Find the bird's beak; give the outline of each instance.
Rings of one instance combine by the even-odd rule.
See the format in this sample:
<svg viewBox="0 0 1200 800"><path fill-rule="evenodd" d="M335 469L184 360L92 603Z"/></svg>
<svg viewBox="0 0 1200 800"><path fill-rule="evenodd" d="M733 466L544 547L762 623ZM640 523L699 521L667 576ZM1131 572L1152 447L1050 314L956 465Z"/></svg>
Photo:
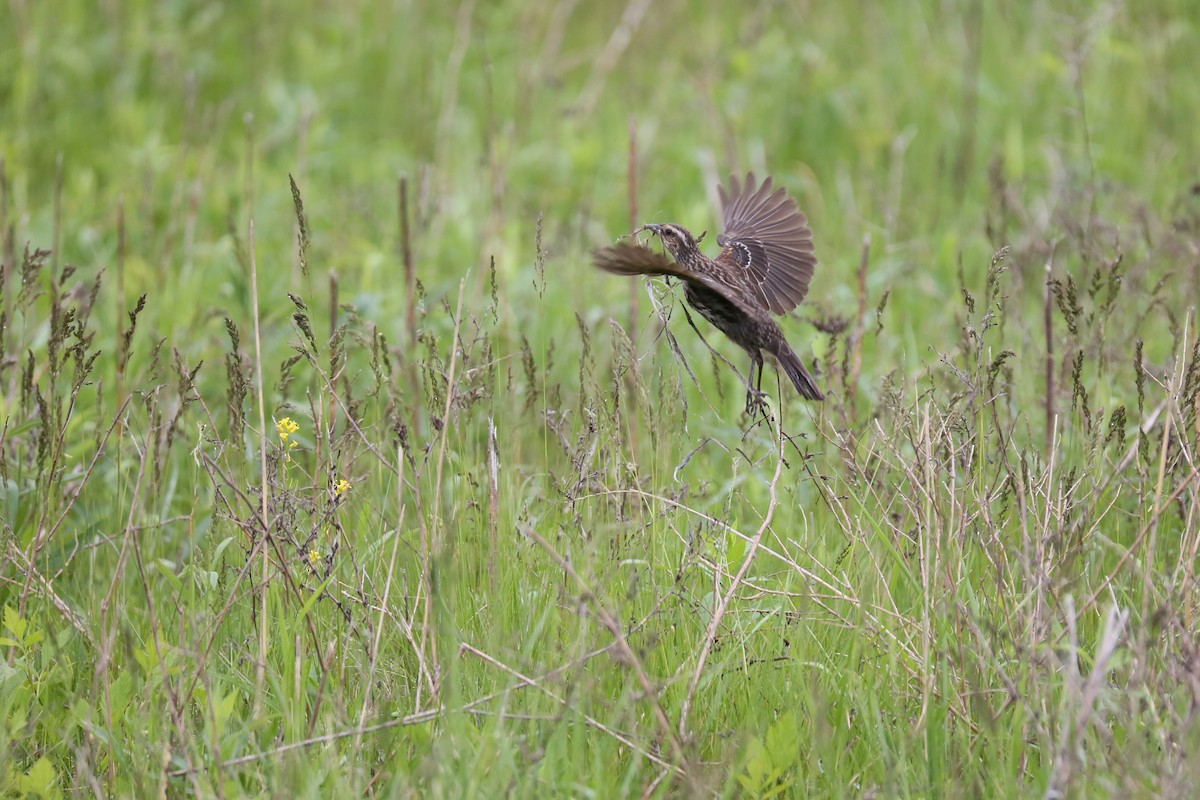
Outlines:
<svg viewBox="0 0 1200 800"><path fill-rule="evenodd" d="M633 233L639 233L643 231L649 231L657 235L661 230L662 226L658 224L644 224Z"/></svg>

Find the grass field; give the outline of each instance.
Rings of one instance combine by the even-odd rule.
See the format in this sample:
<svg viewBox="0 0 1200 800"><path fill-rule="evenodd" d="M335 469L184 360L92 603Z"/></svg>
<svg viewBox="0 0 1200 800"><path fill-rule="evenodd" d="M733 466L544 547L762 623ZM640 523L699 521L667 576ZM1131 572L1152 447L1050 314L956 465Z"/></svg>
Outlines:
<svg viewBox="0 0 1200 800"><path fill-rule="evenodd" d="M0 8L0 780L3 797L1193 797L1200 789L1200 335L1199 9L1191 1L1121 2L702 3L698 2L107 2L10 0ZM807 405L768 369L771 417L743 414L742 352L698 320L711 351L683 319L680 287L601 274L590 254L644 222L677 222L716 238L716 183L749 168L786 186L810 217L821 262L807 302L781 325L830 397Z"/></svg>

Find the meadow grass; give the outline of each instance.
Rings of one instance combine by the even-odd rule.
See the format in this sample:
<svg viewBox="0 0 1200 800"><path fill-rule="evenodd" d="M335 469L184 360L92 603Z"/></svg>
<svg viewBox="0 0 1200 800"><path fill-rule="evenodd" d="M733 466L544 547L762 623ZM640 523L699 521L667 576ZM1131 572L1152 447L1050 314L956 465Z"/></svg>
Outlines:
<svg viewBox="0 0 1200 800"><path fill-rule="evenodd" d="M1195 148L1200 85L1190 78L1200 27L1193 3L1055 3L765 4L716 10L704 3L94 3L66 0L0 8L0 610L0 787L6 796L1193 797L1198 782L1200 445L1200 187ZM821 261L808 302L781 324L830 397L807 405L768 371L771 414L743 415L742 356L714 330L687 326L677 286L603 276L589 266L591 251L649 220L716 232L715 183L744 168L775 176L809 213Z"/></svg>

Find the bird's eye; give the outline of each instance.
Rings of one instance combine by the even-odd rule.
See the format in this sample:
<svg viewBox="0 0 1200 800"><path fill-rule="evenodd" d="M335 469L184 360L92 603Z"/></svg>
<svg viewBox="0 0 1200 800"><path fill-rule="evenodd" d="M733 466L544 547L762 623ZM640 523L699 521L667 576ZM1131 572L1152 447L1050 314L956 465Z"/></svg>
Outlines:
<svg viewBox="0 0 1200 800"><path fill-rule="evenodd" d="M675 233L672 229L666 228L667 229L663 229L664 236L665 235L671 237L675 237Z"/></svg>

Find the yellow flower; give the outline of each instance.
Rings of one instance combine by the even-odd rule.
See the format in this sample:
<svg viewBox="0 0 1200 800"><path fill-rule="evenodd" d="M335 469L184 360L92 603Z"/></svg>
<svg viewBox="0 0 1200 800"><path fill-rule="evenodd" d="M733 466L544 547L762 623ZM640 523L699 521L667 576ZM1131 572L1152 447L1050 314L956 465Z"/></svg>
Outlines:
<svg viewBox="0 0 1200 800"><path fill-rule="evenodd" d="M282 442L288 442L289 436L299 430L299 425L289 417L285 417L276 423L276 428L279 436ZM292 442L290 446L294 447L296 443Z"/></svg>
<svg viewBox="0 0 1200 800"><path fill-rule="evenodd" d="M353 486L347 481L343 479L337 482L334 487L334 492L336 497L341 497L347 494Z"/></svg>
<svg viewBox="0 0 1200 800"><path fill-rule="evenodd" d="M315 568L317 564L321 559L321 553L315 547L309 551L308 556L310 567Z"/></svg>

